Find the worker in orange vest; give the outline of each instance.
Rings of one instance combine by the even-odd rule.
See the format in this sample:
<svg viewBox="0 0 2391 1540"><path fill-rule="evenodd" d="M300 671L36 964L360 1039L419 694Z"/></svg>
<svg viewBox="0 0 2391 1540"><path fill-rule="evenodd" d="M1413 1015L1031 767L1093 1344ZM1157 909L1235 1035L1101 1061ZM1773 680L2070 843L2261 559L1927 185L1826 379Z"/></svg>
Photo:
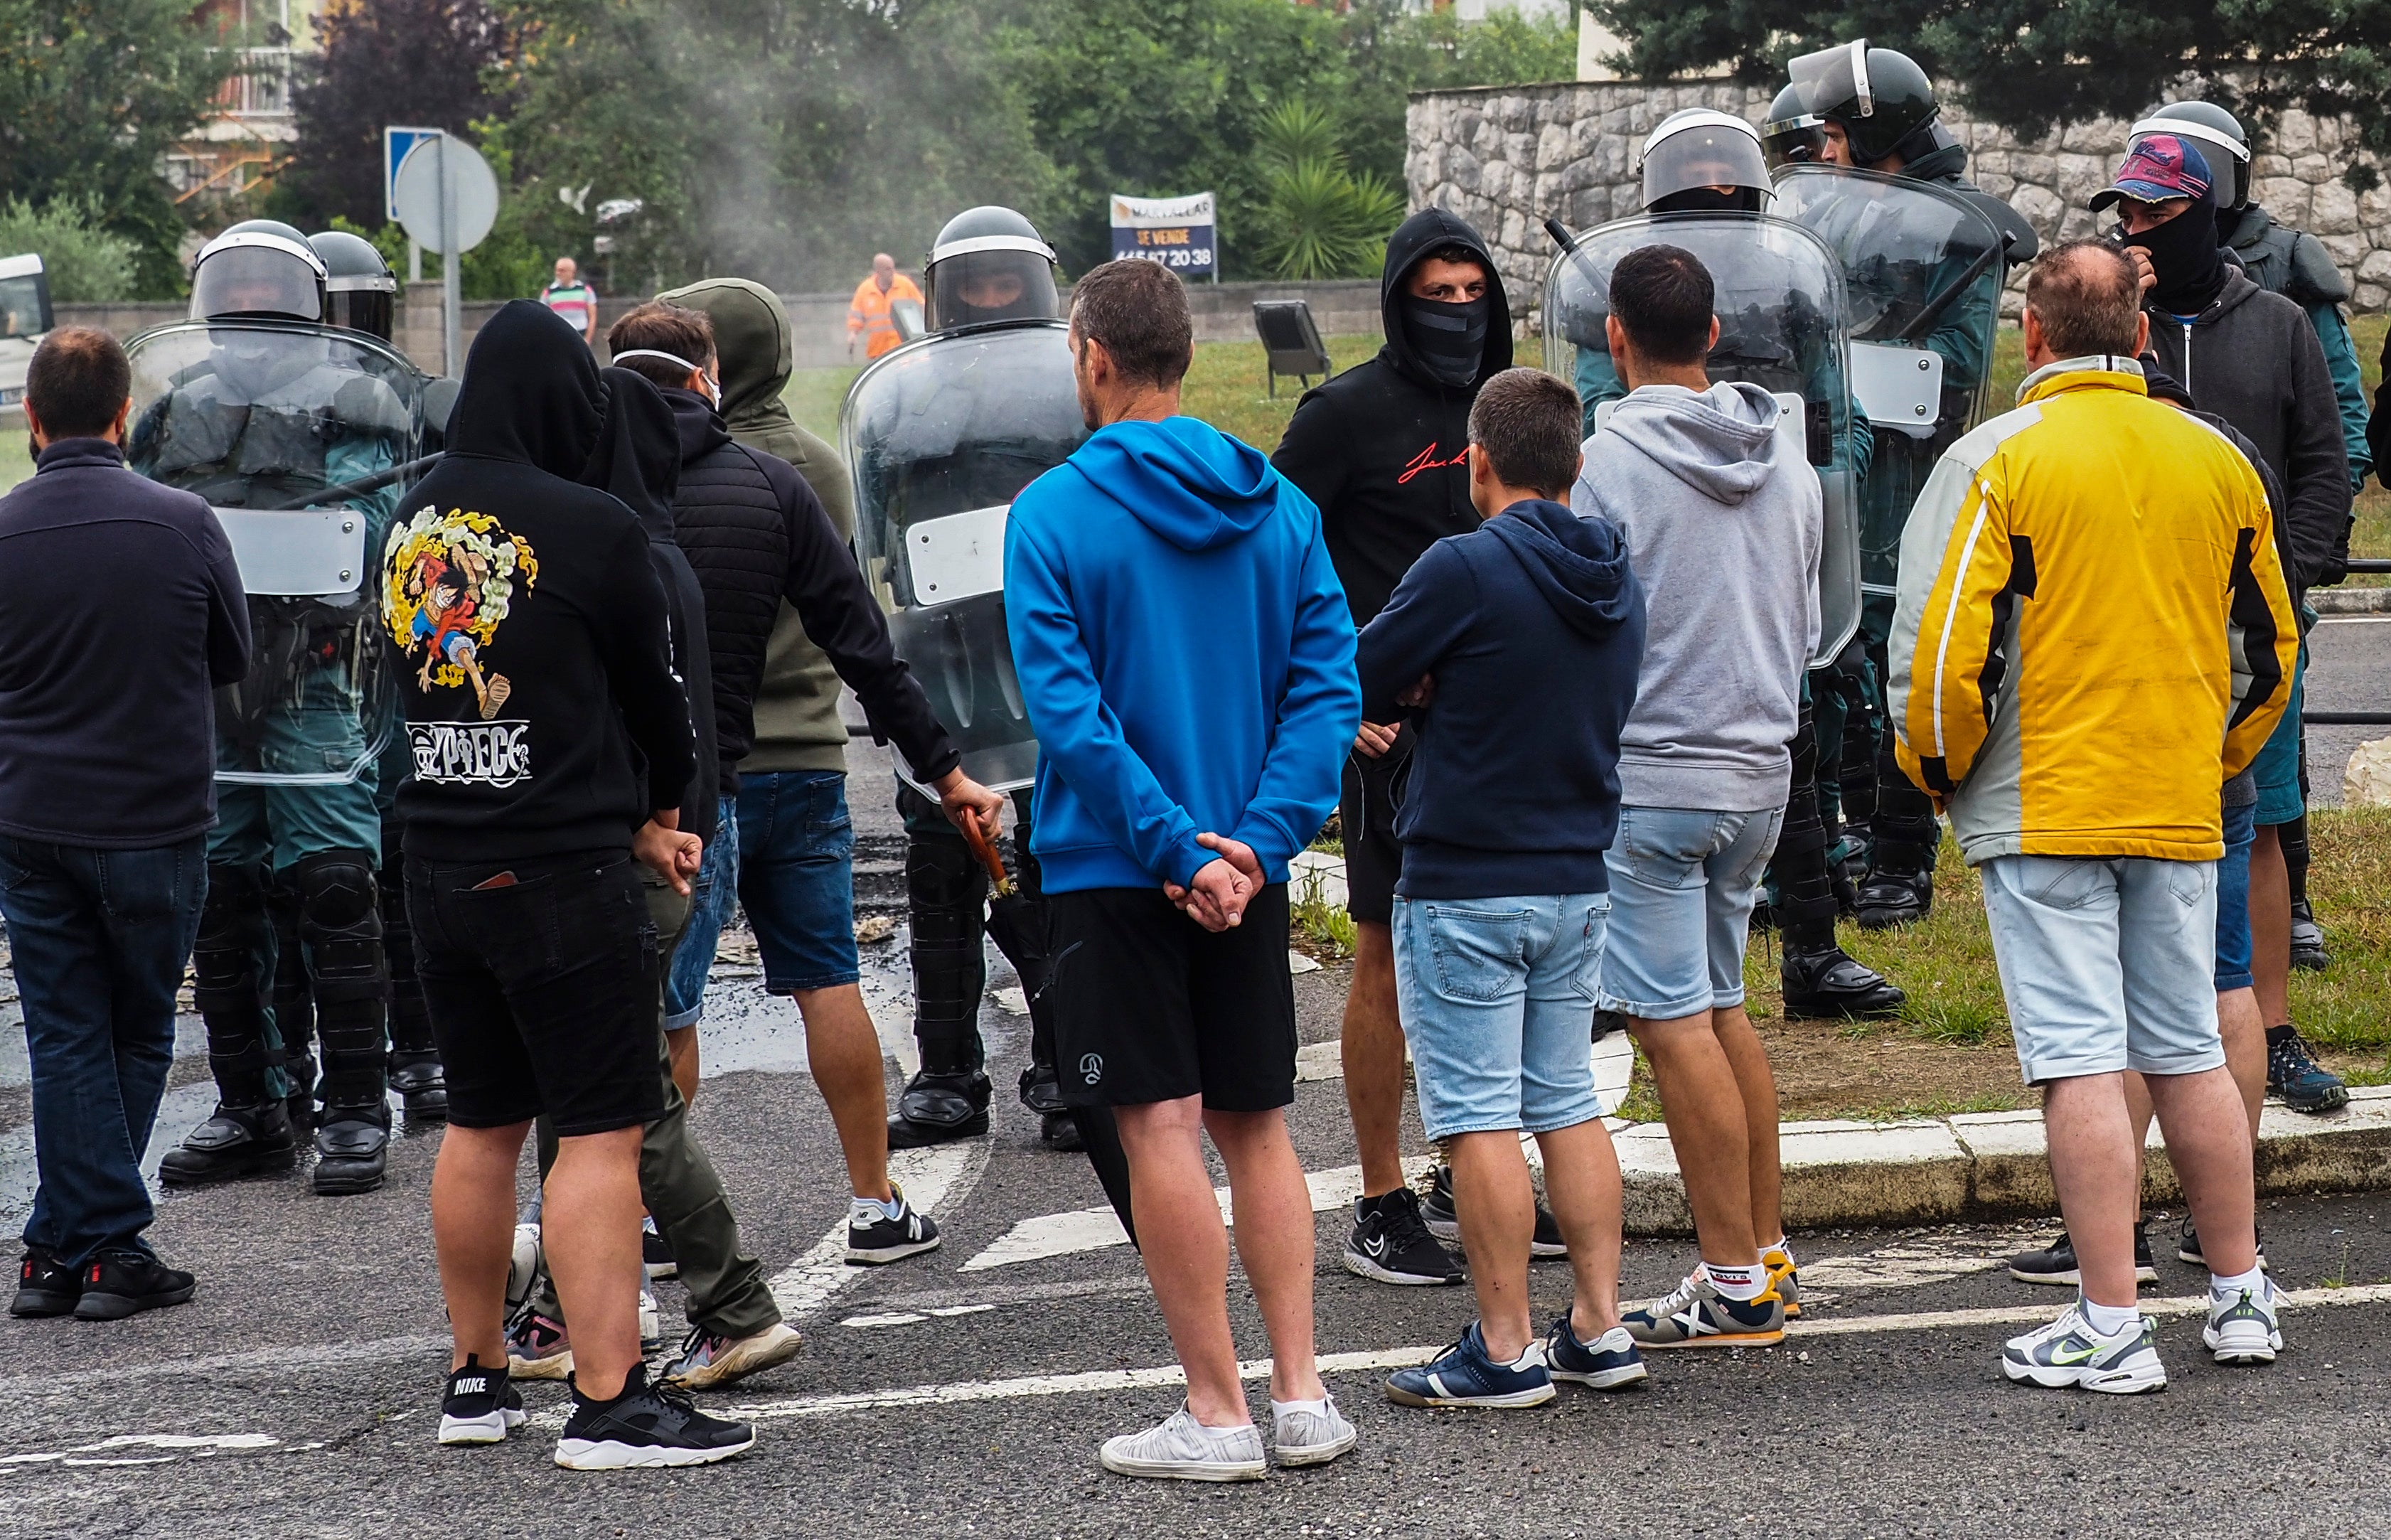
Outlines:
<svg viewBox="0 0 2391 1540"><path fill-rule="evenodd" d="M895 304L908 300L918 308L924 304L922 292L910 278L897 271L894 258L885 252L873 255L872 274L859 284L851 303L847 325L849 336L848 354L852 358L857 336L863 336L867 359L876 359L903 343L893 312Z"/></svg>

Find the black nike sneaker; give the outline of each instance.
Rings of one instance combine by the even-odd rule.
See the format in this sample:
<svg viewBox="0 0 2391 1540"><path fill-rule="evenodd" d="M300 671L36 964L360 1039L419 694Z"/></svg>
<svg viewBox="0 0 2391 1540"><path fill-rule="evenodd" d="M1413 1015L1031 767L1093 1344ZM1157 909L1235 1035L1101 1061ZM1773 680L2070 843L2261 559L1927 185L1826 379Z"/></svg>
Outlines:
<svg viewBox="0 0 2391 1540"><path fill-rule="evenodd" d="M1376 1197L1358 1197L1355 1201L1355 1222L1345 1245L1342 1260L1346 1270L1358 1275L1398 1286L1438 1287L1462 1283L1466 1271L1429 1231L1422 1218L1419 1196L1405 1185Z"/></svg>
<svg viewBox="0 0 2391 1540"><path fill-rule="evenodd" d="M83 1291L82 1271L66 1267L48 1249L28 1244L20 1260L19 1283L9 1309L10 1315L21 1318L49 1317L70 1314L74 1310Z"/></svg>
<svg viewBox="0 0 2391 1540"><path fill-rule="evenodd" d="M2187 1213L2181 1224L2177 1249L2178 1260L2187 1264L2206 1269L2208 1265L2192 1217ZM2263 1269L2268 1268L2264 1250L2263 1232L2257 1232L2255 1236L2258 1265Z"/></svg>
<svg viewBox="0 0 2391 1540"><path fill-rule="evenodd" d="M644 1364L631 1367L616 1398L601 1402L587 1399L575 1387L572 1411L555 1451L555 1464L569 1469L598 1470L712 1464L746 1451L756 1443L752 1424L716 1418L698 1410L688 1393L668 1384L650 1385Z"/></svg>
<svg viewBox="0 0 2391 1540"><path fill-rule="evenodd" d="M437 1438L442 1445L476 1445L498 1443L527 1420L519 1391L515 1389L504 1365L490 1369L480 1365L477 1355L469 1355L464 1365L452 1372L446 1384Z"/></svg>
<svg viewBox="0 0 2391 1540"><path fill-rule="evenodd" d="M2010 1275L2021 1282L2050 1286L2080 1287L2080 1274L2075 1249L2068 1234L2063 1229L2049 1247L2015 1255L2009 1263ZM2135 1228L2135 1275L2138 1284L2156 1283L2158 1277L2144 1220L2138 1220Z"/></svg>

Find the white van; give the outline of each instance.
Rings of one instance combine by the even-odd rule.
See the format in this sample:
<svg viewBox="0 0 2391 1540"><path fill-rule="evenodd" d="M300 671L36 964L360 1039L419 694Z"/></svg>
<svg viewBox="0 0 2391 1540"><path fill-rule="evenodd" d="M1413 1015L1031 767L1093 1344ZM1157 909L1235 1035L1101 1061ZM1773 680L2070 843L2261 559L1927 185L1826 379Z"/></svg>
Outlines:
<svg viewBox="0 0 2391 1540"><path fill-rule="evenodd" d="M0 257L0 421L15 423L22 421L22 404L28 367L35 346L53 325L52 305L43 260L37 253Z"/></svg>

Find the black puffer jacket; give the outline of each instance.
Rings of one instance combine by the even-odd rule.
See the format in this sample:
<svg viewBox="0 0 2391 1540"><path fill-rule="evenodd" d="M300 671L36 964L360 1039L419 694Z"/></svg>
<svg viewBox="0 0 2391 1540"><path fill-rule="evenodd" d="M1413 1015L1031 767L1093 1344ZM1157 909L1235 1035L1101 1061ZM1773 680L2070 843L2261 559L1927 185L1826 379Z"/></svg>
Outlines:
<svg viewBox="0 0 2391 1540"><path fill-rule="evenodd" d="M676 537L704 589L723 796L736 795L736 767L753 747L754 703L774 624L784 598L843 680L854 690L877 737L893 743L927 780L943 775L961 759L906 665L895 655L883 614L819 499L800 474L788 462L734 441L705 399L685 389L666 388L680 434L682 463L674 506Z"/></svg>

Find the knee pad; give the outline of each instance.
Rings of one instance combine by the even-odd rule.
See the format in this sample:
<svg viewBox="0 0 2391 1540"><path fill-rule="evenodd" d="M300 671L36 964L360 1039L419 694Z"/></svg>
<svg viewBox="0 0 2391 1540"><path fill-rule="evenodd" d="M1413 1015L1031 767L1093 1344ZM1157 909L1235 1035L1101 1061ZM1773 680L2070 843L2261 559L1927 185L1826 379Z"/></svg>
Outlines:
<svg viewBox="0 0 2391 1540"><path fill-rule="evenodd" d="M389 985L383 950L378 889L370 859L361 850L330 850L304 857L292 870L289 880L300 897L300 926L305 939L324 1068L324 1095L328 1106L363 1105L381 1100L388 1047L383 1017Z"/></svg>
<svg viewBox="0 0 2391 1540"><path fill-rule="evenodd" d="M268 933L264 880L256 866L211 863L207 889L194 947L196 990L204 1005L208 993L227 989L248 989L253 995L263 979L260 954Z"/></svg>
<svg viewBox="0 0 2391 1540"><path fill-rule="evenodd" d="M1794 796L1816 782L1818 766L1818 747L1814 706L1805 700L1799 708L1797 731L1790 746L1791 759L1790 785Z"/></svg>
<svg viewBox="0 0 2391 1540"><path fill-rule="evenodd" d="M914 941L977 938L981 931L988 880L985 871L959 835L916 835L908 839L906 870L909 915Z"/></svg>

